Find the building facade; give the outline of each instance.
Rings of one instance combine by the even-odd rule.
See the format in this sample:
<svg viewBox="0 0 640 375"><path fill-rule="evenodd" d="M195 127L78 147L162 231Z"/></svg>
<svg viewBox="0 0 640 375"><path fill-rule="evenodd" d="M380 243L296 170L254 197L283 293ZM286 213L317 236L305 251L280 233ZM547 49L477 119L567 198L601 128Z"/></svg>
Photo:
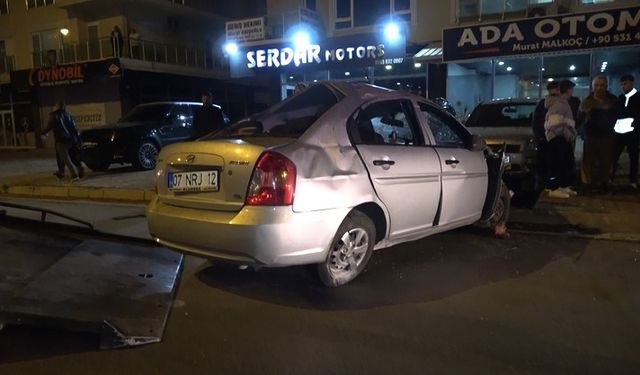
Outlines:
<svg viewBox="0 0 640 375"><path fill-rule="evenodd" d="M603 73L609 77L612 92L618 93L617 80L624 73L638 74L640 55L639 17L637 0L463 0L440 1L396 0L268 0L266 14L258 22L257 32L239 40L227 30L227 41L239 44L228 55L233 76L258 76L271 74L279 86L282 98L292 94L296 84L325 80L366 81L394 89L409 90L431 98L445 97L463 120L482 101L504 98L540 98L546 94L545 87L550 80L569 79L576 83L575 95L583 97L588 94L593 76ZM523 33L522 40L505 38L509 27ZM588 34L596 43L576 45L577 38ZM392 23L396 25L397 41L389 40L388 27ZM299 30L307 31L303 46L298 46ZM367 54L380 46L384 52ZM519 42L517 47L512 46L514 40ZM467 39L460 39L465 31Z"/></svg>
<svg viewBox="0 0 640 375"><path fill-rule="evenodd" d="M251 111L254 90L249 83L238 80L230 81L228 67L221 48L224 38L224 24L229 19L266 12L264 2L239 0L233 2L196 0L0 0L0 147L10 148L42 146L38 135L57 100L65 100L81 129L117 121L121 115L137 104L159 100L199 100L202 90L212 91L215 100L232 116L241 116Z"/></svg>

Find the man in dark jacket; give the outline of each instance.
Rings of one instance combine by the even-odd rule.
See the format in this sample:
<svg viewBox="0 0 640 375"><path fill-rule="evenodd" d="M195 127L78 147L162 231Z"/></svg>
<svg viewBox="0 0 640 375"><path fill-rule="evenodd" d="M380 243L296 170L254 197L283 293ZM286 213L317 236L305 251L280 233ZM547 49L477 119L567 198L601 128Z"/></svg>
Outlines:
<svg viewBox="0 0 640 375"><path fill-rule="evenodd" d="M610 178L612 164L614 128L616 121L617 113L616 109L617 97L608 91L608 80L603 74L595 77L592 83L593 92L579 104L578 125L583 128L584 145L582 169L582 178L583 182L602 193L607 191Z"/></svg>
<svg viewBox="0 0 640 375"><path fill-rule="evenodd" d="M202 93L202 100L203 104L201 107L197 108L194 114L192 128L193 126L193 139L199 138L207 134L220 129L225 125L221 110L213 106L212 101L212 96L210 92L206 91Z"/></svg>
<svg viewBox="0 0 640 375"><path fill-rule="evenodd" d="M532 118L532 130L534 135L534 139L536 143L536 187L540 190L545 187L547 179L547 157L546 153L547 147L547 141L545 135L545 130L544 125L547 112L547 108L545 108L545 99L541 99L536 106ZM547 84L548 97L559 94L559 83L556 81L552 81Z"/></svg>
<svg viewBox="0 0 640 375"><path fill-rule="evenodd" d="M66 107L64 101L58 102L55 110L50 114L48 126L42 133L44 138L49 131L53 131L55 144L56 155L58 170L55 174L61 180L64 176L64 170L65 166L69 169L71 176L73 182L84 175L84 170L81 164L78 160L73 161L70 155L71 149L78 146L79 140L79 135L72 116L66 111Z"/></svg>
<svg viewBox="0 0 640 375"><path fill-rule="evenodd" d="M620 83L623 93L618 98L617 106L618 112L618 118L615 126L613 162L612 181L613 181L622 151L626 148L630 159L629 183L632 188L637 189L638 179L639 146L640 136L640 94L634 87L634 77L628 74L621 77Z"/></svg>

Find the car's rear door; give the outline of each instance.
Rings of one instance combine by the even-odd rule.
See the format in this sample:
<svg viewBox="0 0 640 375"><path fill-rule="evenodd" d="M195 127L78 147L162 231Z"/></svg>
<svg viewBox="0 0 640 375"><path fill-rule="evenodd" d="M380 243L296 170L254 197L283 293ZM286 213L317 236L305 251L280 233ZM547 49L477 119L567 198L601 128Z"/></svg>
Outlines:
<svg viewBox="0 0 640 375"><path fill-rule="evenodd" d="M387 100L371 103L365 106L354 119L350 120L349 129L350 136L364 162L377 195L386 207L389 214L389 238L393 240L419 237L431 227L437 214L440 195L440 177L441 169L438 157L434 149L425 146L424 135L420 127L411 102L407 100Z"/></svg>
<svg viewBox="0 0 640 375"><path fill-rule="evenodd" d="M467 148L470 140L470 134L458 121L431 105L420 102L419 106L423 121L431 134L430 138L434 148L438 153L442 171L442 199L441 210L438 225L443 225L472 222L480 218L486 195L488 179L486 161L482 151L472 151Z"/></svg>

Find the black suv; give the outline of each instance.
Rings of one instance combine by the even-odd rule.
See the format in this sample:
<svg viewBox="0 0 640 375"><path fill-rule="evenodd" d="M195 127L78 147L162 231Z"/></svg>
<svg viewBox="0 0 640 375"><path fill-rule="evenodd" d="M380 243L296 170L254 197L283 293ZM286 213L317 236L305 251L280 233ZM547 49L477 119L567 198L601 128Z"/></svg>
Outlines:
<svg viewBox="0 0 640 375"><path fill-rule="evenodd" d="M81 148L82 159L90 169L98 171L107 170L112 163L131 163L135 168L147 170L155 167L156 157L160 149L167 144L192 139L194 135L192 124L194 114L196 110L203 103L191 102L155 102L136 106L116 123L89 129L81 132L82 143ZM220 117L225 124L211 124L211 129L216 129L228 123L229 119L219 106L214 105L214 109L222 112Z"/></svg>

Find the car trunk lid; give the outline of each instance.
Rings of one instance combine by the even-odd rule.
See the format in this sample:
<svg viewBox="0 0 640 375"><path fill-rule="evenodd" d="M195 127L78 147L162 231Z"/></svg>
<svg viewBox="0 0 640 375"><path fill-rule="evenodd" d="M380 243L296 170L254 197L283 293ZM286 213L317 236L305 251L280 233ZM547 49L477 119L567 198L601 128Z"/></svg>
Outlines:
<svg viewBox="0 0 640 375"><path fill-rule="evenodd" d="M158 197L164 203L176 206L192 208L234 212L240 210L244 205L248 187L254 167L261 153L267 148L280 144L287 143L285 139L277 138L254 137L245 139L222 139L182 143L166 147L162 152L158 160L159 166L156 171Z"/></svg>

